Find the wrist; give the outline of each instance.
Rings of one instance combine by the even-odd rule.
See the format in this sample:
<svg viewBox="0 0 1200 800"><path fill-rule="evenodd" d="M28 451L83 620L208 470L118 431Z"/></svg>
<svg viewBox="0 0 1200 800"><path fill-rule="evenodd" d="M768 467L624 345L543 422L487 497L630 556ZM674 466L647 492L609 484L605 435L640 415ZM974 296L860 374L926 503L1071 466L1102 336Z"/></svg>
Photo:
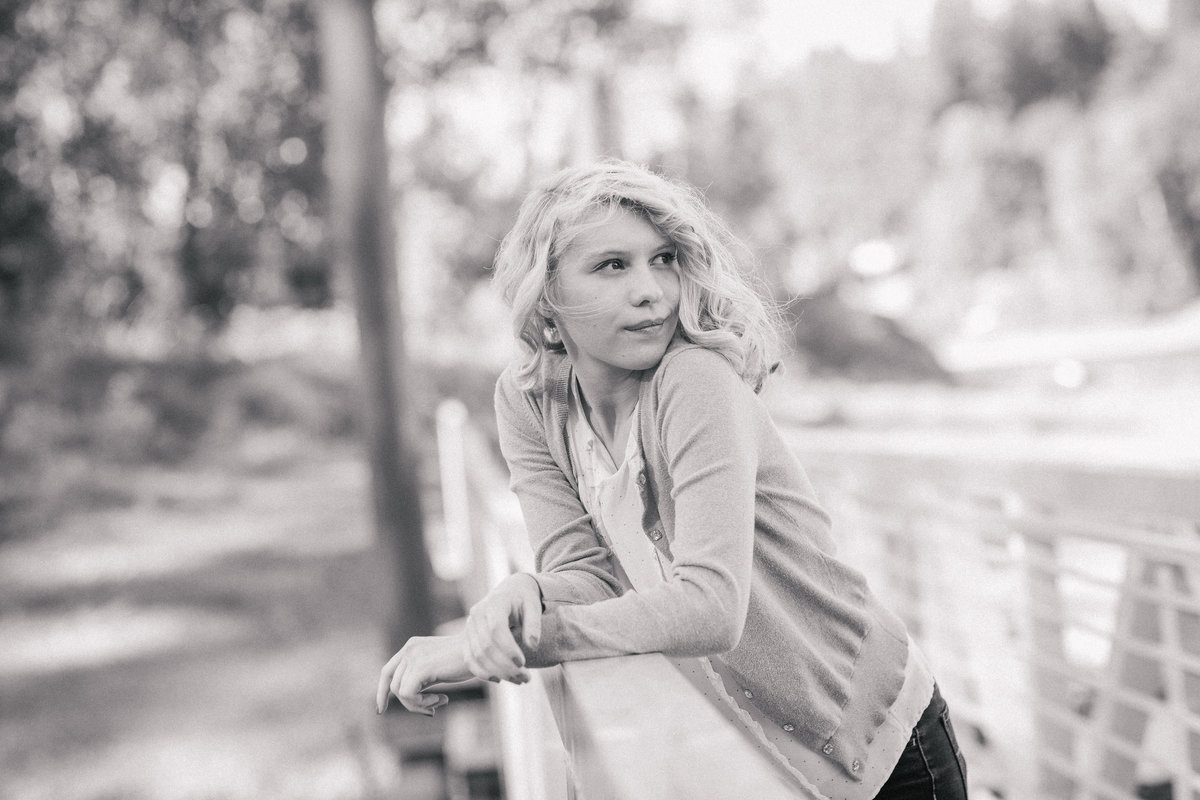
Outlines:
<svg viewBox="0 0 1200 800"><path fill-rule="evenodd" d="M509 576L509 580L514 581L521 593L528 592L537 598L539 606L544 613L545 609L545 603L540 584L534 575L530 573L519 572Z"/></svg>

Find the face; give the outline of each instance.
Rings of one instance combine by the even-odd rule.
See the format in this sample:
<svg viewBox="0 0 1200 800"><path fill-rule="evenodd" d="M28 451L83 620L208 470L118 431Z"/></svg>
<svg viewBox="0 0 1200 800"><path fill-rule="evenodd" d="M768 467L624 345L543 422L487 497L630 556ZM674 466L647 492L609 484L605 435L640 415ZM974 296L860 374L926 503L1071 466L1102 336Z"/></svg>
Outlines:
<svg viewBox="0 0 1200 800"><path fill-rule="evenodd" d="M566 310L556 315L555 321L565 347L582 381L598 386L612 384L657 365L676 331L680 296L680 284L675 245L640 214L621 207L601 223L586 229L571 243L558 261L557 288L558 305Z"/></svg>

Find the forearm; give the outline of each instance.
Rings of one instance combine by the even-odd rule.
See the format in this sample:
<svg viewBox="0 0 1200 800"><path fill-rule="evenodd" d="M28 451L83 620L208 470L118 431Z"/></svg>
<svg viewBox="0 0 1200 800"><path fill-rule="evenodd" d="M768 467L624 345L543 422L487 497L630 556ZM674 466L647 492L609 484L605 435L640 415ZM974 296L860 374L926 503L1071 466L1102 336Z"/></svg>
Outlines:
<svg viewBox="0 0 1200 800"><path fill-rule="evenodd" d="M549 571L538 572L532 576L538 585L544 606L557 605L590 605L618 597L621 593L617 588L612 574L607 570L601 571L589 565L582 568L563 567Z"/></svg>
<svg viewBox="0 0 1200 800"><path fill-rule="evenodd" d="M664 380L663 403L656 418L654 443L665 460L672 487L657 502L670 504L672 565L666 582L594 604L549 609L541 645L527 657L531 665L644 652L661 652L675 656L707 655L729 651L738 643L748 610L756 529L757 450L752 396L718 355L709 355L692 364L677 364L679 387ZM696 385L713 385L714 393L701 396L687 388Z"/></svg>
<svg viewBox="0 0 1200 800"><path fill-rule="evenodd" d="M733 587L722 581L726 589L713 585L714 581L697 581L681 578L644 592L630 591L619 597L588 605L548 605L542 617L542 634L537 648L526 648L527 666L544 667L568 661L659 651L672 656L712 655L733 649L740 637L745 615Z"/></svg>

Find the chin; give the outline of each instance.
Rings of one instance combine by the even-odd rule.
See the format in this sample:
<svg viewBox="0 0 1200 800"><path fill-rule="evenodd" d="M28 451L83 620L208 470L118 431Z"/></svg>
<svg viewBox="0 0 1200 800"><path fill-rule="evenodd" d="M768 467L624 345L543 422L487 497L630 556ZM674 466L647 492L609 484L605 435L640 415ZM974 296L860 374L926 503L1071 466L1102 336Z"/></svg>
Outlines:
<svg viewBox="0 0 1200 800"><path fill-rule="evenodd" d="M638 355L637 357L630 359L630 364L628 368L635 371L643 371L655 368L660 362L665 354L667 348L665 345L653 351Z"/></svg>

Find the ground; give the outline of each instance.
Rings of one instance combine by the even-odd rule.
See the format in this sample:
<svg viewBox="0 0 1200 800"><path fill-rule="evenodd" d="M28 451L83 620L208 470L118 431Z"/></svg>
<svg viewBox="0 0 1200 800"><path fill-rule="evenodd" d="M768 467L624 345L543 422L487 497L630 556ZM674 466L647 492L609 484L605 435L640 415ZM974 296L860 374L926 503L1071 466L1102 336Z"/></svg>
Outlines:
<svg viewBox="0 0 1200 800"><path fill-rule="evenodd" d="M395 754L374 711L374 684L385 648L381 640L382 597L369 524L365 469L355 448L348 443L314 451L283 432L244 437L236 448L247 457L207 466L128 467L104 480L127 490L126 501L109 507L79 509L40 534L6 542L0 553L0 688L4 697L0 720L0 796L6 800L227 799L404 797Z"/></svg>

